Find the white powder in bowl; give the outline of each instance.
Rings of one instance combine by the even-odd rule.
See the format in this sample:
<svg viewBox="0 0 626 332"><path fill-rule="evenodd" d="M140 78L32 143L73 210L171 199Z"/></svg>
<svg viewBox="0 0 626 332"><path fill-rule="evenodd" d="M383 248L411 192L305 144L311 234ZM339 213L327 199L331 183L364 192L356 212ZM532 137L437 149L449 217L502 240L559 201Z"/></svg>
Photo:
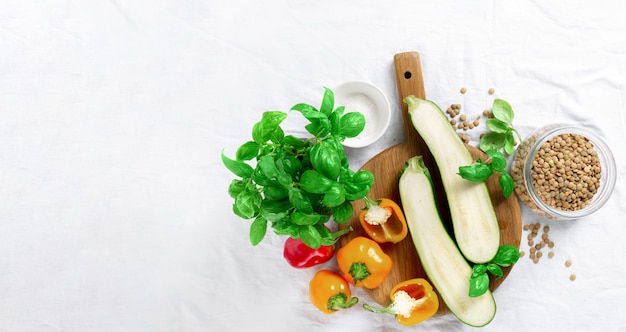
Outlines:
<svg viewBox="0 0 626 332"><path fill-rule="evenodd" d="M346 113L351 112L360 112L364 117L366 121L366 124L363 130L358 136L354 137L354 139L358 139L369 136L375 130L377 118L377 107L375 102L371 98L366 95L362 93L353 93L348 95L343 103Z"/></svg>

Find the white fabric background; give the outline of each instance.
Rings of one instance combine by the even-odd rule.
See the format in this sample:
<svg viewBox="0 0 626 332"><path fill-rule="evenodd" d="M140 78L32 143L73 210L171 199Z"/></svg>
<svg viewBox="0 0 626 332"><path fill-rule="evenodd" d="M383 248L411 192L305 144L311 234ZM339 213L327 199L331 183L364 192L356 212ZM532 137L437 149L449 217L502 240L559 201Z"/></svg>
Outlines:
<svg viewBox="0 0 626 332"><path fill-rule="evenodd" d="M478 115L496 96L510 101L516 113L515 124L524 135L546 123L569 121L593 129L612 146L618 166L617 188L605 207L590 217L571 222L550 222L557 255L536 265L523 258L495 294L499 312L485 331L625 331L626 277L625 181L626 20L618 0L548 2L544 1L225 1L4 1L0 2L0 331L219 331L272 330L335 331L473 330L447 315L411 328L400 327L392 316L371 314L358 307L329 316L319 313L308 301L308 282L316 269L295 270L282 260L282 239L270 233L257 248L248 244L248 222L233 215L226 188L233 177L220 162L221 151L232 157L237 147L249 138L251 127L265 110L287 110L297 102L321 102L322 86L332 87L349 80L367 80L379 86L389 97L394 114L390 128L380 141L366 148L347 151L355 169L382 150L404 140L393 71L393 54L413 50L421 53L427 97L442 106L460 102L468 114ZM296 113L286 122L290 130L303 132ZM544 221L523 208L523 222ZM361 290L354 291L361 301L372 303ZM567 258L574 262L569 270L562 265ZM570 273L578 274L575 283L567 280ZM494 97L485 93L490 86L496 89ZM333 268L332 262L317 268Z"/></svg>

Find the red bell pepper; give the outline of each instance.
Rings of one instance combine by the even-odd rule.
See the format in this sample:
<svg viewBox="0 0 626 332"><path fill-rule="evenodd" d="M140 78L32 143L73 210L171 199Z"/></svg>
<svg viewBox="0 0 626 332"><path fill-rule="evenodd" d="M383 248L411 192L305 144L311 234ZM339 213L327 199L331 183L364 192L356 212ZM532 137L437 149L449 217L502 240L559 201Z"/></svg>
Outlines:
<svg viewBox="0 0 626 332"><path fill-rule="evenodd" d="M321 246L317 249L312 248L303 243L302 239L295 239L290 237L285 241L283 255L286 260L292 267L299 268L308 268L328 261L335 255L335 245L325 245ZM333 234L333 240L337 239L342 235L352 230L352 227L347 227Z"/></svg>

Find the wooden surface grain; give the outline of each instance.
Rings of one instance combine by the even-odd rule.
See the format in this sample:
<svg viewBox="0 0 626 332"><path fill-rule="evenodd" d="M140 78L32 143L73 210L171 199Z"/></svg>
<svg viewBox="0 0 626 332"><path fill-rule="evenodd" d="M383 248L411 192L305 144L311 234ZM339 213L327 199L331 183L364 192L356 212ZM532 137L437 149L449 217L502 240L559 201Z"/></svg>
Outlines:
<svg viewBox="0 0 626 332"><path fill-rule="evenodd" d="M421 155L433 178L437 203L444 223L450 232L451 228L448 207L436 164L427 147L410 122L407 105L402 101L405 97L412 94L426 99L420 57L417 52L407 52L394 55L395 71L398 91L405 128L406 137L405 141L382 151L364 164L361 169L372 171L376 179L368 196L373 199L389 198L401 204L398 189L398 181L402 168L407 160L417 155ZM389 296L392 288L398 283L408 279L419 277L428 279L421 265L410 235L397 244L385 243L380 246L393 259L393 269L382 285L374 289L365 289L366 293L376 302L382 306L388 305L390 301ZM500 191L497 177L492 176L487 182L491 198L498 218L501 235L501 244L513 244L519 248L522 230L520 208L515 194L505 199ZM352 226L354 230L341 237L338 243L339 248L353 238L359 236L367 236L358 220L358 212L365 206L361 200L353 202L355 213L352 219L339 228ZM504 276L491 282L490 289L495 290L506 278L512 267L503 268ZM440 298L438 315L450 313L448 309ZM482 152L468 144L468 148L474 157L481 156Z"/></svg>

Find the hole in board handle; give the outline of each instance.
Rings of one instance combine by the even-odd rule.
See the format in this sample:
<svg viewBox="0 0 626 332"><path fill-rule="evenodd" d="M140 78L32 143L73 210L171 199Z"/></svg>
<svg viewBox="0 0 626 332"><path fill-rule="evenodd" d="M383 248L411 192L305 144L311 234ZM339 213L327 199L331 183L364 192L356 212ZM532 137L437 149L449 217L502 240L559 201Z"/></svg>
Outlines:
<svg viewBox="0 0 626 332"><path fill-rule="evenodd" d="M410 79L412 75L410 71L406 71L404 74L404 78L406 79Z"/></svg>

